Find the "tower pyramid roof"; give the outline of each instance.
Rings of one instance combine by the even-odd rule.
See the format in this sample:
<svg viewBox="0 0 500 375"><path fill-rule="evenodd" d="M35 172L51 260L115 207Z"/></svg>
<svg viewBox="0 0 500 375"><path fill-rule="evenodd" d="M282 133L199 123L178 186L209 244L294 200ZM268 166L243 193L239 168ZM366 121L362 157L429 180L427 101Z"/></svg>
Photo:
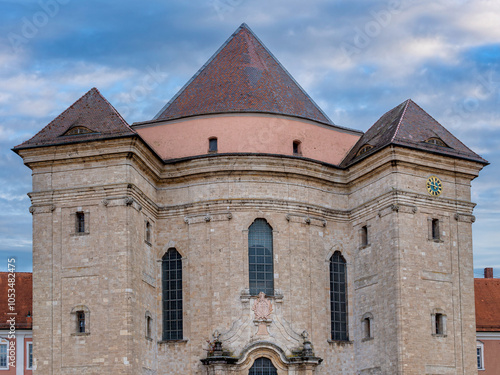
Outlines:
<svg viewBox="0 0 500 375"><path fill-rule="evenodd" d="M362 136L344 160L343 165L349 165L389 145L397 145L434 153L476 161L487 165L487 161L472 151L412 100L409 99L387 112ZM367 151L363 153L359 152L366 147Z"/></svg>
<svg viewBox="0 0 500 375"><path fill-rule="evenodd" d="M273 113L300 117L332 125L332 121L328 118L249 28L246 24L242 24L233 34L208 61L156 116L153 120L168 120L203 114L250 112Z"/></svg>
<svg viewBox="0 0 500 375"><path fill-rule="evenodd" d="M122 117L116 110L102 95L96 88L92 88L73 104L30 139L15 147L14 151L19 149L79 142L135 135L136 134Z"/></svg>

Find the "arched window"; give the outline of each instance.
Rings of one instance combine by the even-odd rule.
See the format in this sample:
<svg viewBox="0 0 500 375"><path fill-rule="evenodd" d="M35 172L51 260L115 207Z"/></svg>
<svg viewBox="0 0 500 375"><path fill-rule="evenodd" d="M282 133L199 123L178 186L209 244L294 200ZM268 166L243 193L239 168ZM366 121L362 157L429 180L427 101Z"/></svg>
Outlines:
<svg viewBox="0 0 500 375"><path fill-rule="evenodd" d="M183 320L182 297L182 265L181 256L175 248L170 248L165 254L162 259L162 276L163 306L163 340L179 340L183 339Z"/></svg>
<svg viewBox="0 0 500 375"><path fill-rule="evenodd" d="M255 360L253 365L252 366L249 371L249 375L277 375L277 370L272 363L270 359L264 357L260 357Z"/></svg>
<svg viewBox="0 0 500 375"><path fill-rule="evenodd" d="M348 341L347 320L347 277L346 262L340 252L336 251L330 259L330 293L331 315L331 340Z"/></svg>
<svg viewBox="0 0 500 375"><path fill-rule="evenodd" d="M265 219L256 219L249 228L248 238L249 270L249 286L251 295L258 295L261 291L270 296L274 295L274 283L273 260L273 244L272 229Z"/></svg>

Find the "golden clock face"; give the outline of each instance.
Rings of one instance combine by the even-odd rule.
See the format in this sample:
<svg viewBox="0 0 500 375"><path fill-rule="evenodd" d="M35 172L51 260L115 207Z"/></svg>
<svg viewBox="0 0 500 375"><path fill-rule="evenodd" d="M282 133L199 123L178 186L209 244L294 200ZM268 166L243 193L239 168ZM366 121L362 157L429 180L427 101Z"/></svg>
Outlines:
<svg viewBox="0 0 500 375"><path fill-rule="evenodd" d="M439 196L442 192L442 183L440 179L438 177L434 176L430 176L427 180L426 184L428 193L433 196Z"/></svg>

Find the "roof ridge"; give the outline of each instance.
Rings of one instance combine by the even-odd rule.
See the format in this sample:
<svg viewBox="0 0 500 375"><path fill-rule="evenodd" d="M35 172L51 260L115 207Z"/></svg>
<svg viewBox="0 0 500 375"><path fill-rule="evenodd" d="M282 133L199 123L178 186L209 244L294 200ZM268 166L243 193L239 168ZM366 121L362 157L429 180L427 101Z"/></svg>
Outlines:
<svg viewBox="0 0 500 375"><path fill-rule="evenodd" d="M161 109L153 118L153 120L158 119L171 104L183 93L186 89L215 58L221 50L225 48L230 41L236 36L239 31L244 28L249 30L253 34L252 30L243 22L226 40L211 56L186 83Z"/></svg>
<svg viewBox="0 0 500 375"><path fill-rule="evenodd" d="M110 107L124 124L126 126L133 132L136 133L136 132L128 123L118 111L102 94L96 87L94 87L89 91L95 90L101 97Z"/></svg>
<svg viewBox="0 0 500 375"><path fill-rule="evenodd" d="M303 93L312 103L320 112L331 124L335 124L323 111L302 87L281 63L267 47L253 31L249 26L244 23L239 27L244 26L262 46L279 66L280 66L287 75L297 86Z"/></svg>
<svg viewBox="0 0 500 375"><path fill-rule="evenodd" d="M411 100L412 99L407 99L405 105L405 106L399 120L398 124L390 141L391 143L394 142L394 141L399 130L403 119L406 113L406 111L408 107Z"/></svg>

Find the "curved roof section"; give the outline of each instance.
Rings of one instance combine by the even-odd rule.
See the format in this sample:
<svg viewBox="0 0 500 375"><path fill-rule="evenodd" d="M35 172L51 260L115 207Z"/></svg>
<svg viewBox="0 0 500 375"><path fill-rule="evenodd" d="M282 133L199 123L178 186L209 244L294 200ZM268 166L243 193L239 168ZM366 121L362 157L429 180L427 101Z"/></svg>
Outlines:
<svg viewBox="0 0 500 375"><path fill-rule="evenodd" d="M333 123L314 102L255 35L246 24L242 24L212 57L208 61L156 116L153 120L168 120L197 115L206 114L244 112L257 112L281 114L304 118L332 125Z"/></svg>
<svg viewBox="0 0 500 375"><path fill-rule="evenodd" d="M487 161L471 150L413 101L409 99L386 113L365 133L351 150L342 164L344 166L349 165L358 161L389 145L397 145L469 160L475 161L488 165ZM447 147L426 142L432 138L436 138L442 141ZM358 154L359 150L366 145L373 146L371 149L364 153Z"/></svg>
<svg viewBox="0 0 500 375"><path fill-rule="evenodd" d="M87 141L135 135L136 133L116 110L102 95L96 88L92 88L73 104L30 139L19 145L14 147L14 151L21 149ZM86 132L71 132L70 129L86 128Z"/></svg>

